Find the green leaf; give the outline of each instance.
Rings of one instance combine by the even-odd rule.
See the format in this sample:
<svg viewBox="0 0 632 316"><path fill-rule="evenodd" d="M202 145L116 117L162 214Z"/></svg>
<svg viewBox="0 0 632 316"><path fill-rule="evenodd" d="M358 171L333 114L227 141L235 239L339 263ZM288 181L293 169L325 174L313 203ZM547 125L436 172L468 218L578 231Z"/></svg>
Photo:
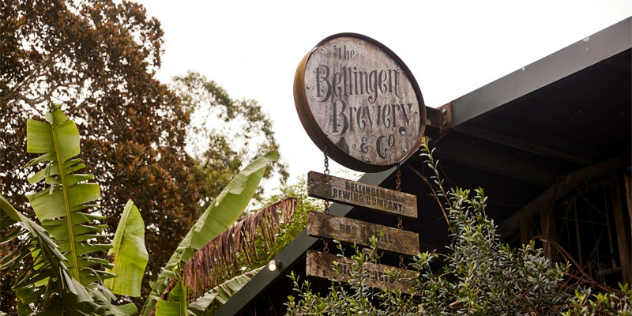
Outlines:
<svg viewBox="0 0 632 316"><path fill-rule="evenodd" d="M7 201L5 197L0 194L0 219L1 223L0 230L1 230L10 225L16 222L21 222L20 215L14 207Z"/></svg>
<svg viewBox="0 0 632 316"><path fill-rule="evenodd" d="M103 226L91 226L86 220L86 216L77 215L101 196L98 184L84 182L91 179L92 175L75 175L74 172L85 167L80 158L75 158L80 152L80 143L79 132L74 122L70 120L57 106L53 105L52 112L46 115L48 123L31 120L27 121L27 152L45 154L35 159L30 163L49 162L46 166L29 179L32 182L44 180L50 186L38 192L28 196L30 202L44 229L48 230L55 238L60 250L68 260L68 266L70 274L75 280L84 285L91 283L92 277L82 281L83 276L95 274L89 272L81 273L82 269L98 265L88 260L90 253L107 250L109 246L95 245L87 241L100 236ZM70 290L73 284L69 282Z"/></svg>
<svg viewBox="0 0 632 316"><path fill-rule="evenodd" d="M256 160L239 173L224 189L218 196L208 209L204 212L194 226L190 246L196 249L200 249L214 238L227 229L236 221L249 204L256 191L269 163L277 160L278 156L276 152L272 152Z"/></svg>
<svg viewBox="0 0 632 316"><path fill-rule="evenodd" d="M113 242L113 248L109 249L108 256L111 262L114 266L109 272L115 273L118 277L109 279L104 282L106 286L112 290L115 294L139 297L143 275L148 261L148 253L145 247L144 231L145 227L144 222L138 209L130 199L126 205L118 225Z"/></svg>
<svg viewBox="0 0 632 316"><path fill-rule="evenodd" d="M27 119L27 135L29 135L27 138L27 152L32 153L43 153L47 154L54 151L54 144L51 125L44 122L37 121L32 119Z"/></svg>
<svg viewBox="0 0 632 316"><path fill-rule="evenodd" d="M187 291L185 286L180 280L176 285L169 293L168 297L168 301L164 300L160 300L156 308L156 316L187 316Z"/></svg>
<svg viewBox="0 0 632 316"><path fill-rule="evenodd" d="M118 306L111 306L113 314L115 315L136 315L138 312L136 305L132 303L129 303L124 305Z"/></svg>
<svg viewBox="0 0 632 316"><path fill-rule="evenodd" d="M207 292L201 297L197 299L189 305L189 309L198 312L205 312L214 301L218 300L222 305L236 293L261 270L266 266L264 266L245 273L228 280Z"/></svg>
<svg viewBox="0 0 632 316"><path fill-rule="evenodd" d="M188 261L194 253L232 225L248 205L255 193L269 163L276 161L278 157L277 152L271 152L254 161L240 172L224 189L205 211L185 237L172 256L152 288L151 293L140 314L147 316L151 313L156 303L155 297L159 297L174 276L173 271L180 263Z"/></svg>
<svg viewBox="0 0 632 316"><path fill-rule="evenodd" d="M64 263L66 259L57 246L46 231L40 226L26 217L20 215L21 219L21 225L28 231L28 235L24 237L24 242L16 251L27 247L37 251L32 252L35 256L29 266L24 267L25 270L30 270L29 276L17 280L14 288L18 297L18 310L20 315L24 315L32 313L31 305L35 303L45 291L49 294L49 298L54 293L62 294L61 297L56 296L57 306L64 306L70 315L76 315L76 310L80 309L79 302L93 302L91 297L84 286L69 276L69 271ZM54 280L54 282L47 282L46 288L36 286L45 279ZM55 314L54 309L47 310L44 314ZM83 304L80 306L87 306Z"/></svg>
<svg viewBox="0 0 632 316"><path fill-rule="evenodd" d="M156 307L156 311L155 315L158 316L169 316L180 315L180 303L178 302L172 302L164 300L159 300Z"/></svg>
<svg viewBox="0 0 632 316"><path fill-rule="evenodd" d="M92 223L103 216L86 213L87 209L97 206L94 202L101 196L98 184L85 182L93 179L92 175L73 174L86 167L77 156L80 152L79 133L74 122L70 121L54 104L51 112L46 116L49 123L32 120L27 121L27 150L32 153L43 154L29 162L28 166L47 163L29 179L32 183L45 182L46 188L28 196L30 202L41 223L41 226L15 210L4 197L0 196L0 222L3 226L17 223L20 229L4 238L0 242L10 238L20 241L17 249L2 261L2 268L14 269L18 264L22 271L16 278L15 288L19 315L30 315L37 311L39 315L129 315L137 312L134 305L116 307L111 302L117 299L112 292L99 283L116 275L99 269L103 266L112 267L107 261L90 255L95 252L107 252L112 246L108 244L99 244L97 240L106 237L101 233L106 226ZM135 222L134 215L130 215L129 222ZM24 260L30 256L32 260Z"/></svg>

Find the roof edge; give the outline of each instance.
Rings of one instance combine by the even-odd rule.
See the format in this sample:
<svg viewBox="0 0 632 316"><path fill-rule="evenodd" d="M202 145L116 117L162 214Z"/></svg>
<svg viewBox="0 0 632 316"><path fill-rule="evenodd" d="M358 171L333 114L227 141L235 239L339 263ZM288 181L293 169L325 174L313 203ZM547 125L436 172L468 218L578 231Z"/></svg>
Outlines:
<svg viewBox="0 0 632 316"><path fill-rule="evenodd" d="M453 121L453 126L457 126L539 89L622 52L632 48L632 16L621 21L524 67L452 101Z"/></svg>

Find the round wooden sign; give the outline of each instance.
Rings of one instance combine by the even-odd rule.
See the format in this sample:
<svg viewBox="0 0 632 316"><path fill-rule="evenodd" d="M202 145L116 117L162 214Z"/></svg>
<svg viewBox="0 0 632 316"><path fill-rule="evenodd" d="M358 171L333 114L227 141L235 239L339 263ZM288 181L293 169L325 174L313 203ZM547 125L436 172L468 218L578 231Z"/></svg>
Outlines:
<svg viewBox="0 0 632 316"><path fill-rule="evenodd" d="M304 57L297 70L294 81L294 96L296 108L300 119L306 131L314 143L322 150L326 147L330 157L345 167L360 171L373 172L385 170L405 160L418 149L425 129L426 117L426 109L421 92L412 74L406 66L389 48L366 36L350 33L341 33L326 38Z"/></svg>

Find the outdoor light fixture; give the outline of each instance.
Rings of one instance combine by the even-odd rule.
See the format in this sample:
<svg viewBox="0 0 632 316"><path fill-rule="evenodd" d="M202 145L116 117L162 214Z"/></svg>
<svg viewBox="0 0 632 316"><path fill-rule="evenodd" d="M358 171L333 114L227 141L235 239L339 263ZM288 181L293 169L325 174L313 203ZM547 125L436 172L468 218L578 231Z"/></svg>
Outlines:
<svg viewBox="0 0 632 316"><path fill-rule="evenodd" d="M281 261L279 260L273 260L275 259L269 261L268 266L269 271L275 271L279 268L281 267Z"/></svg>

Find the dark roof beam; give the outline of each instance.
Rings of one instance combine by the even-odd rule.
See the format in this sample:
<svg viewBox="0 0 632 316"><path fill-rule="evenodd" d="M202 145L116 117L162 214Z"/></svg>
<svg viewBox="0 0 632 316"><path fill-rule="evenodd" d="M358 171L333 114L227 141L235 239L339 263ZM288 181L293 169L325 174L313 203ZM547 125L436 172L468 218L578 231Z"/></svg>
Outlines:
<svg viewBox="0 0 632 316"><path fill-rule="evenodd" d="M592 164L592 161L582 157L556 149L548 147L543 144L539 144L514 137L513 135L500 133L476 126L465 124L454 128L463 133L492 142L538 155L551 157L576 164L580 166L588 166ZM559 144L566 143L563 139L556 139L552 136L530 130L516 126L511 129L517 134L526 136L532 139L536 137L539 140L551 144L555 141ZM569 148L573 147L570 143L557 146ZM491 124L497 124L495 122Z"/></svg>
<svg viewBox="0 0 632 316"><path fill-rule="evenodd" d="M450 137L452 138L445 138L437 144L436 151L436 156L441 159L446 159L505 176L541 186L547 187L554 183L556 175L561 171L557 168L543 163L545 159L540 159L536 156L528 154L517 155L514 150L503 148L495 144L484 141L476 141L466 140L462 138Z"/></svg>

